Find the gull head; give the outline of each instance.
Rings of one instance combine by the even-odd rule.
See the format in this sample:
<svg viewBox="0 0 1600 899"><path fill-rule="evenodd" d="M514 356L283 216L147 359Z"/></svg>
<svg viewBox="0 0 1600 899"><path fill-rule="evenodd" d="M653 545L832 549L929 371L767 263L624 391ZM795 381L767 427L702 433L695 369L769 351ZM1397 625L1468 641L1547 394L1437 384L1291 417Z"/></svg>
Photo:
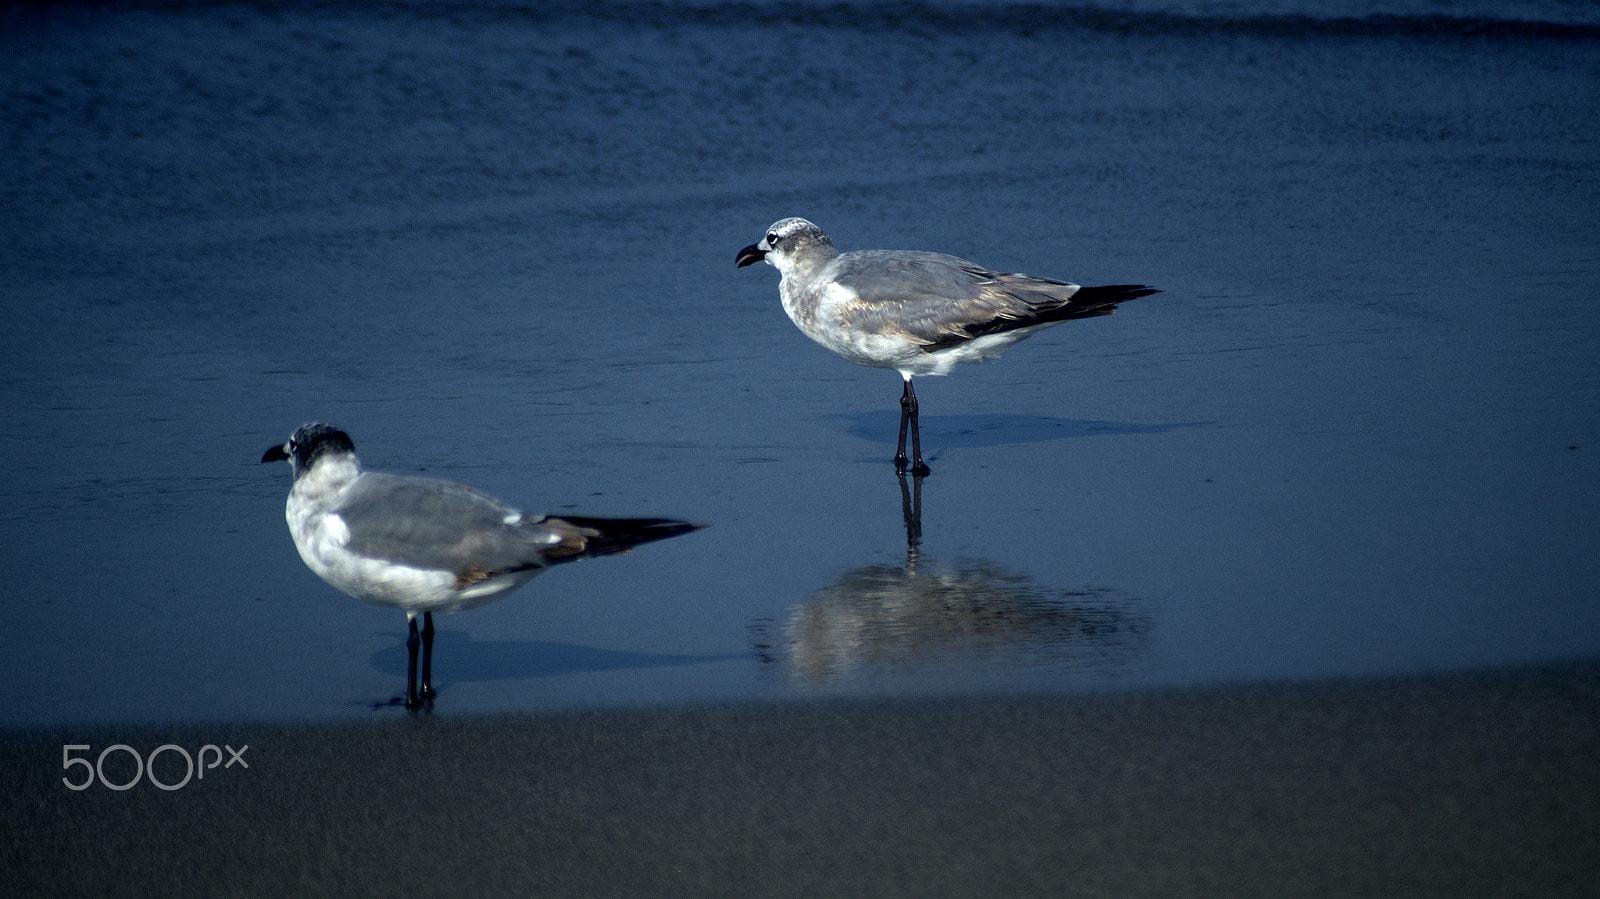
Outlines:
<svg viewBox="0 0 1600 899"><path fill-rule="evenodd" d="M805 263L831 258L838 254L827 235L813 223L801 218L791 217L775 222L761 241L743 249L736 255L736 267L742 267L765 260L785 274Z"/></svg>
<svg viewBox="0 0 1600 899"><path fill-rule="evenodd" d="M268 448L260 462L290 461L296 480L308 472L323 458L354 457L354 444L345 432L331 425L319 422L306 424L297 429L285 444Z"/></svg>

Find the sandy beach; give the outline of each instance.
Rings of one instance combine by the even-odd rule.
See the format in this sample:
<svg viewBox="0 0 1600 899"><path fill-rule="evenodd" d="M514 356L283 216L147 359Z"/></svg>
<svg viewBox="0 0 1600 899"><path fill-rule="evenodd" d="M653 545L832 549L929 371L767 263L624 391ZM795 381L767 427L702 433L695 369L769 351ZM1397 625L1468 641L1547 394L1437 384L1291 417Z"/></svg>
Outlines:
<svg viewBox="0 0 1600 899"><path fill-rule="evenodd" d="M1600 667L1584 666L1446 677L1131 694L1103 697L799 704L311 726L211 726L62 732L0 738L1 793L0 881L8 895L253 895L824 896L1230 896L1583 897L1600 891ZM65 788L83 772L58 768L63 740L99 746L228 745L246 760L168 792L141 781L125 791ZM160 777L172 785L185 771L172 757ZM109 780L125 783L130 771L106 768Z"/></svg>

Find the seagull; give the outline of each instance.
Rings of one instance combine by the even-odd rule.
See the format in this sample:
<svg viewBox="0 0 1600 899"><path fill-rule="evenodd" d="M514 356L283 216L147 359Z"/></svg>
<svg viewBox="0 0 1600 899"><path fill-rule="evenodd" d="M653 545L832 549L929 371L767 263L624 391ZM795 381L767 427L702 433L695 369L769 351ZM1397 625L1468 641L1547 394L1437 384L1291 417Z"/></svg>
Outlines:
<svg viewBox="0 0 1600 899"><path fill-rule="evenodd" d="M896 461L897 471L904 471L908 461L905 451L906 433L910 431L913 449L912 475L923 476L930 472L921 455L917 400L911 380L918 375L947 375L956 364L998 358L1013 344L1042 329L1067 320L1111 314L1119 303L1161 292L1141 284L1090 287L1014 273L995 272L954 256L929 252L873 250L839 253L818 225L794 216L775 222L761 241L738 251L737 268L765 260L780 271L780 297L787 315L806 335L843 358L862 366L896 369L904 380Z"/></svg>
<svg viewBox="0 0 1600 899"><path fill-rule="evenodd" d="M285 444L267 449L261 462L290 461L294 477L285 512L294 543L306 565L326 582L360 601L405 610L409 622L406 708L415 709L436 695L431 683L432 613L462 610L500 599L552 565L628 551L630 547L695 531L704 526L668 519L613 519L560 516L531 517L472 487L441 480L363 471L348 434L329 424L311 423L298 428ZM423 617L421 689L417 689L418 613Z"/></svg>

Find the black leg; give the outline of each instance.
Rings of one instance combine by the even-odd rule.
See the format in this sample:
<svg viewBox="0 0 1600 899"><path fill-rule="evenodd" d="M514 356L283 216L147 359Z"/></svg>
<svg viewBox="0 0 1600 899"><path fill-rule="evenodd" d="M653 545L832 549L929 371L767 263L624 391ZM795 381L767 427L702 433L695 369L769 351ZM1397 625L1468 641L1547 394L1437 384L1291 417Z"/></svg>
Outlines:
<svg viewBox="0 0 1600 899"><path fill-rule="evenodd" d="M408 661L407 688L405 706L409 709L415 709L421 705L417 693L417 670L418 650L420 642L415 617L408 617L409 632L406 644L408 651Z"/></svg>
<svg viewBox="0 0 1600 899"><path fill-rule="evenodd" d="M435 697L436 693L431 684L431 659L434 634L435 632L431 612L424 612L424 625L421 632L422 646L421 680L420 693L421 699L430 700Z"/></svg>
<svg viewBox="0 0 1600 899"><path fill-rule="evenodd" d="M911 380L907 379L905 383L905 392L902 400L903 426L908 426L911 436L913 451L911 473L916 477L923 477L931 473L931 469L924 462L920 448L919 407ZM903 468L905 461L902 433L902 450L897 459L897 469Z"/></svg>
<svg viewBox="0 0 1600 899"><path fill-rule="evenodd" d="M901 403L902 414L898 430L897 450L894 460L897 472L903 472L907 466L908 460L905 450L907 426L915 401L911 391L911 381L905 380Z"/></svg>

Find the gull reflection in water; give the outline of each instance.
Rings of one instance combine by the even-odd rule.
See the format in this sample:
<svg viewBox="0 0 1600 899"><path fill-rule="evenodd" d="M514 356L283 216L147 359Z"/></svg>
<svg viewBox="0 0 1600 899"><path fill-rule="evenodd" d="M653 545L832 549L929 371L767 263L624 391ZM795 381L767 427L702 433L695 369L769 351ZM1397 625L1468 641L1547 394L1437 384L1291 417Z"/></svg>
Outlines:
<svg viewBox="0 0 1600 899"><path fill-rule="evenodd" d="M948 668L991 671L1046 668L1107 674L1124 666L1147 640L1151 619L1132 596L1112 588L1047 589L990 561L965 559L947 565L921 556L921 477L908 481L903 473L899 475L907 538L905 565L871 565L851 570L795 607L774 635L770 621L752 625L757 652L764 661L785 667L796 677L815 684L877 674L926 673Z"/></svg>

